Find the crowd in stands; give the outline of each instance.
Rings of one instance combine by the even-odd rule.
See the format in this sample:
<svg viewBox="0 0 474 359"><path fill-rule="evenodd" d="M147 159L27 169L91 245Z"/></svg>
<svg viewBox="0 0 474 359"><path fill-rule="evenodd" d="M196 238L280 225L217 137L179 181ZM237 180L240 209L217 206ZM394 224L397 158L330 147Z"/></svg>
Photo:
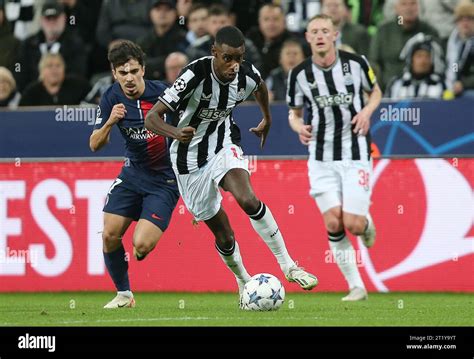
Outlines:
<svg viewBox="0 0 474 359"><path fill-rule="evenodd" d="M246 60L255 65L267 83L272 101L284 101L286 96L286 84L289 71L311 54L304 34L307 21L316 14L323 13L331 16L339 33L337 45L340 49L366 56L373 67L385 97L393 99L416 98L447 99L458 97L474 97L474 2L468 0L246 0L0 0L0 108L13 108L21 106L96 104L113 79L107 59L107 51L115 42L125 39L138 43L147 55L145 77L172 83L186 64L200 57L209 55L217 31L224 26L235 25L246 35Z"/></svg>

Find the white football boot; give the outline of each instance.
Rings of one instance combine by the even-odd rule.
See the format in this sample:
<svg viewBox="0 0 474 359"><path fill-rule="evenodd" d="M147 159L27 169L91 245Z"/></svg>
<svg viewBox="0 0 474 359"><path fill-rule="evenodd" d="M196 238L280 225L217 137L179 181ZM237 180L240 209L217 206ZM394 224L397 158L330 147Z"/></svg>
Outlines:
<svg viewBox="0 0 474 359"><path fill-rule="evenodd" d="M366 289L358 287L355 287L350 290L349 294L341 299L343 301L357 301L366 300L368 299L368 295Z"/></svg>
<svg viewBox="0 0 474 359"><path fill-rule="evenodd" d="M373 246L375 242L376 233L376 229L374 223L370 214L368 214L367 217L368 222L368 226L366 230L362 235L358 236L367 249Z"/></svg>
<svg viewBox="0 0 474 359"><path fill-rule="evenodd" d="M131 308L135 307L135 301L133 297L133 294L131 297L118 293L115 298L105 305L103 308L108 309L127 308Z"/></svg>
<svg viewBox="0 0 474 359"><path fill-rule="evenodd" d="M239 308L241 309L245 309L243 304L242 297L242 296L246 282L242 281L237 279L237 282L239 290Z"/></svg>
<svg viewBox="0 0 474 359"><path fill-rule="evenodd" d="M286 279L290 282L295 282L299 284L304 290L310 290L318 285L318 281L317 277L305 271L304 268L297 266L297 262L295 266L291 267L285 275Z"/></svg>

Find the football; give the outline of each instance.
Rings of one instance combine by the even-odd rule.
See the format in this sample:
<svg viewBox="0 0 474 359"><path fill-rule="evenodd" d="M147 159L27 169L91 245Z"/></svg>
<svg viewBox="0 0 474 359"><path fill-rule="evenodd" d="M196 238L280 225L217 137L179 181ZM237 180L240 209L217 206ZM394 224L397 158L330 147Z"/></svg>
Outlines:
<svg viewBox="0 0 474 359"><path fill-rule="evenodd" d="M255 275L245 284L241 299L241 306L243 310L260 311L270 311L279 309L284 301L285 297L285 289L277 277L267 273L261 273Z"/></svg>

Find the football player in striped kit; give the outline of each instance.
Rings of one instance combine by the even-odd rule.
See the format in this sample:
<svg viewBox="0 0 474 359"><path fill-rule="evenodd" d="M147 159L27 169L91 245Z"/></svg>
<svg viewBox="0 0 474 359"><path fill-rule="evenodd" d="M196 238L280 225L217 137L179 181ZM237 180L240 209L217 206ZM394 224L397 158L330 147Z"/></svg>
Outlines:
<svg viewBox="0 0 474 359"><path fill-rule="evenodd" d="M335 49L335 43L338 34L330 17L326 15L317 15L308 22L306 38L312 49L312 56L293 69L289 74L287 100L289 107L289 122L291 127L299 136L300 141L309 147L308 171L310 182L310 195L315 198L318 207L323 216L334 258L349 285L350 293L342 299L348 301L367 299L367 292L358 270L354 248L346 235L346 229L354 235L359 236L366 247L371 247L375 240L375 227L369 212L371 191L370 182L372 171L372 163L370 153L370 118L380 102L382 94L370 65L364 57ZM364 92L368 94L368 104L364 103ZM306 122L302 117L306 105Z"/></svg>
<svg viewBox="0 0 474 359"><path fill-rule="evenodd" d="M146 117L145 127L154 133L174 138L170 150L171 160L178 182L180 192L187 207L197 221L204 221L214 234L216 248L223 260L235 275L240 293L250 277L243 264L238 245L226 214L221 205L222 198L219 187L231 193L250 219L252 226L272 251L287 279L291 282L296 282L304 289L311 289L318 284L316 277L306 272L294 262L288 253L280 230L269 208L257 198L250 183L248 161L244 158L240 143L240 131L232 118L232 109L253 94L263 113L263 120L254 128L249 130L261 138L262 148L271 124L267 87L254 66L243 60L245 49L244 38L240 30L232 26L227 26L218 31L212 51L213 56L203 57L189 64L171 87L167 89ZM170 126L162 118L167 111L178 111L180 119L177 127Z"/></svg>

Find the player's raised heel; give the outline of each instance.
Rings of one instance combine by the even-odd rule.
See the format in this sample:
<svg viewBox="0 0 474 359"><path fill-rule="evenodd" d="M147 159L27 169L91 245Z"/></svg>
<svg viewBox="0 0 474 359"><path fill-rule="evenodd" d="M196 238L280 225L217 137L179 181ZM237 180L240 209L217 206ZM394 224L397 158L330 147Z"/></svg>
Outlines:
<svg viewBox="0 0 474 359"><path fill-rule="evenodd" d="M286 279L290 282L295 282L299 284L304 290L310 290L318 285L318 281L317 277L305 271L304 268L296 266L291 267L286 275Z"/></svg>
<svg viewBox="0 0 474 359"><path fill-rule="evenodd" d="M108 309L127 308L131 308L135 307L135 300L133 297L129 297L121 294L117 294L117 296L111 301L104 306L104 309Z"/></svg>
<svg viewBox="0 0 474 359"><path fill-rule="evenodd" d="M366 289L358 287L354 287L347 296L344 297L340 300L345 301L357 301L366 300L368 299L368 295Z"/></svg>
<svg viewBox="0 0 474 359"><path fill-rule="evenodd" d="M369 213L367 216L368 222L368 226L364 234L360 235L359 237L363 243L366 248L369 248L373 246L375 242L376 234L376 229L374 223Z"/></svg>
<svg viewBox="0 0 474 359"><path fill-rule="evenodd" d="M145 259L147 255L148 254L142 255L137 251L135 247L133 247L133 254L135 258L137 261L141 261Z"/></svg>

